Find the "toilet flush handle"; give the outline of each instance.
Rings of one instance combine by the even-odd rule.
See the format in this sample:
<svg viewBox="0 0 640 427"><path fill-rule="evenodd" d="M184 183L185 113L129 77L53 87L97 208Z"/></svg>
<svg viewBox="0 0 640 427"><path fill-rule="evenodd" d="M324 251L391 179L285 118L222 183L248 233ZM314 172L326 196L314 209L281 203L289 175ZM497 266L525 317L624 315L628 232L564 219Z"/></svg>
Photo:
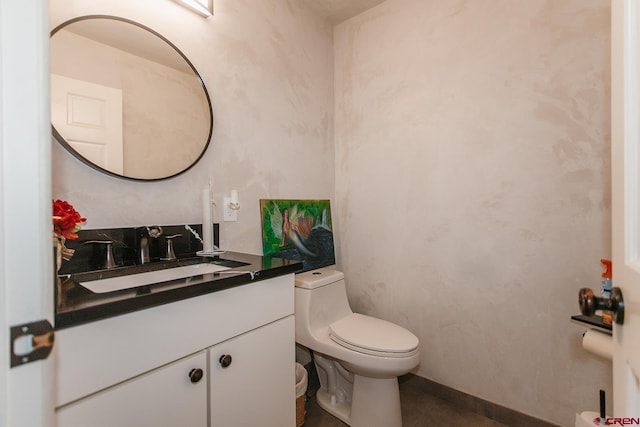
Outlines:
<svg viewBox="0 0 640 427"><path fill-rule="evenodd" d="M613 287L611 291L611 298L596 297L591 289L587 288L580 289L579 294L579 304L582 315L589 316L594 314L596 310L607 310L613 312L613 320L618 324L622 325L624 321L624 303L621 289L617 287Z"/></svg>

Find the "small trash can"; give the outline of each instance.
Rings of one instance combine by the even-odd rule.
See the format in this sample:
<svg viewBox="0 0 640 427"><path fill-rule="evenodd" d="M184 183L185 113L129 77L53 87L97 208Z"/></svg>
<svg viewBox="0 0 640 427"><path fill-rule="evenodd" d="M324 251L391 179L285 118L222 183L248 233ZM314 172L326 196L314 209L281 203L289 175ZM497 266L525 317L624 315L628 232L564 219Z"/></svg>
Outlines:
<svg viewBox="0 0 640 427"><path fill-rule="evenodd" d="M308 381L308 375L306 369L300 363L296 363L295 370L296 383L295 387L296 393L296 427L301 427L304 423L305 416L306 412L305 407L305 394L307 389Z"/></svg>

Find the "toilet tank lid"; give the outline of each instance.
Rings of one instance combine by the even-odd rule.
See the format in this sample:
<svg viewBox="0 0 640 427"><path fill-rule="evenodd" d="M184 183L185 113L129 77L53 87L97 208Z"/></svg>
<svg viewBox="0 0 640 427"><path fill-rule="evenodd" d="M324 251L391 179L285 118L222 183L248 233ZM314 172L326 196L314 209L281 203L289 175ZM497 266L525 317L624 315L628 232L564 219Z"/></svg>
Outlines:
<svg viewBox="0 0 640 427"><path fill-rule="evenodd" d="M295 283L296 287L307 289L315 289L338 281L344 279L344 274L339 271L327 268L319 268L321 269L312 270L296 274Z"/></svg>

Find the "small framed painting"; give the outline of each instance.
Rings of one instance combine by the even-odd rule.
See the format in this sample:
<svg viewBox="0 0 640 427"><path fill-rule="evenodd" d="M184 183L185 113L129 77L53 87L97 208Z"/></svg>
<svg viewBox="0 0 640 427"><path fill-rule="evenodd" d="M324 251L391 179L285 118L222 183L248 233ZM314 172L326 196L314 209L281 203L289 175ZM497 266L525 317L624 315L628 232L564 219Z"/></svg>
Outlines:
<svg viewBox="0 0 640 427"><path fill-rule="evenodd" d="M335 256L330 205L330 200L297 200L275 199L260 199L262 229L263 255L303 261L303 271L311 270L335 264Z"/></svg>

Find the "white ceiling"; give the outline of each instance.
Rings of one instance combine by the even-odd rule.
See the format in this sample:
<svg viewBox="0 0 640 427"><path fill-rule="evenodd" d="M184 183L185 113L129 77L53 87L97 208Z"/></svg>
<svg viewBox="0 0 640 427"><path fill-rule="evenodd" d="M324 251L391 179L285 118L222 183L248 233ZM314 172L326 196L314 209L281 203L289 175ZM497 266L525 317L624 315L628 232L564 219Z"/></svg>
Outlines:
<svg viewBox="0 0 640 427"><path fill-rule="evenodd" d="M364 11L373 7L385 1L386 0L300 0L310 8L325 17L331 22L336 24L359 14Z"/></svg>

